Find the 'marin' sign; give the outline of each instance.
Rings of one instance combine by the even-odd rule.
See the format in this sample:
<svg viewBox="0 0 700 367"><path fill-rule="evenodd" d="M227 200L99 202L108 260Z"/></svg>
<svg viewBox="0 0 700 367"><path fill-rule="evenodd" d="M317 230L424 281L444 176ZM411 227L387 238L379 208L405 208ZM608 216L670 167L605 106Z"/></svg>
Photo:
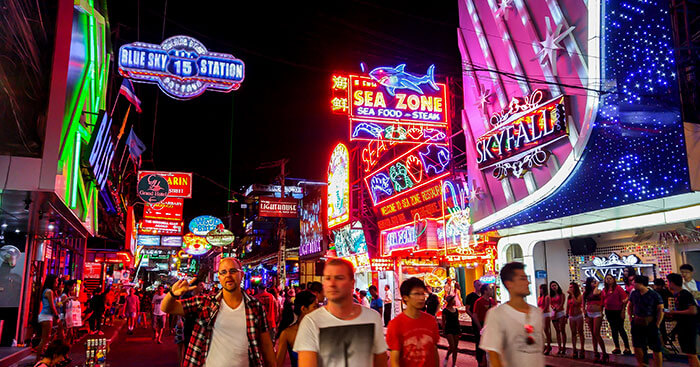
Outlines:
<svg viewBox="0 0 700 367"><path fill-rule="evenodd" d="M137 42L121 46L118 58L119 73L123 76L141 82L158 84L165 93L175 99L190 99L198 96L208 89L221 92L228 92L238 89L244 78L244 63L232 55L219 53L209 52L204 45L197 40L187 36L175 36L165 40L159 45Z"/></svg>

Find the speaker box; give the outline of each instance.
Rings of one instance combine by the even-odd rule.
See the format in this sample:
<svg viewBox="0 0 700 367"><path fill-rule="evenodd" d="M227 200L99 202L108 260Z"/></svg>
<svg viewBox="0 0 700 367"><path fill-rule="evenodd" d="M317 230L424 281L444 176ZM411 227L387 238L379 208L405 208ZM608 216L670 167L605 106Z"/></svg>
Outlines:
<svg viewBox="0 0 700 367"><path fill-rule="evenodd" d="M578 256L585 255L589 255L595 251L597 246L596 241L592 238L589 237L585 238L575 238L570 240L570 246L572 255Z"/></svg>

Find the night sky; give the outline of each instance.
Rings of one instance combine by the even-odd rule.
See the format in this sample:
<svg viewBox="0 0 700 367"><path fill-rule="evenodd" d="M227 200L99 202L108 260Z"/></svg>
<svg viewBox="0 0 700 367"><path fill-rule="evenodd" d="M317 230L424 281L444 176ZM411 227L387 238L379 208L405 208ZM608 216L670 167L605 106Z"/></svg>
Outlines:
<svg viewBox="0 0 700 367"><path fill-rule="evenodd" d="M159 44L163 39L176 35L188 35L199 40L211 51L231 54L244 61L247 70L241 89L227 94L209 91L191 101L178 101L165 96L156 85L135 84L137 96L142 100L143 114L130 117L139 136L148 147L142 169L193 172L227 186L231 122L234 126L233 149L233 187L236 191L252 183L271 183L280 170L255 170L263 162L289 158L289 177L324 181L328 157L335 143L348 138L347 118L330 113L330 78L333 71L359 72L362 61L370 68L406 63L408 72L423 75L431 63L436 65L436 79L461 76L457 40L458 14L456 1L421 2L420 6L405 1L237 2L235 8L224 2L168 2L164 36L162 35L164 0L140 1L140 18L137 0L108 1L114 56L122 44L138 41ZM193 198L185 202L185 219L202 214L225 215L227 195L225 191L199 176L194 177ZM110 93L112 102L121 81L115 65ZM120 119L127 107L127 101L121 97L114 117ZM151 145L157 94L159 94L154 150ZM148 161L154 152L154 162Z"/></svg>

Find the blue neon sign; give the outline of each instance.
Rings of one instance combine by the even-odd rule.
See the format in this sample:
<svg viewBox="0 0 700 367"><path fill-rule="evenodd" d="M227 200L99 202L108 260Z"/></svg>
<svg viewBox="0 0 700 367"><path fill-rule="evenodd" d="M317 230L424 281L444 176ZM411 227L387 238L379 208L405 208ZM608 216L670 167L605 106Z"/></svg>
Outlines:
<svg viewBox="0 0 700 367"><path fill-rule="evenodd" d="M212 216L206 215L195 217L189 224L189 228L192 233L197 236L203 237L207 235L211 231L224 223L218 218Z"/></svg>
<svg viewBox="0 0 700 367"><path fill-rule="evenodd" d="M119 72L123 76L138 82L158 84L162 91L174 99L190 99L198 96L208 89L221 92L228 92L238 89L244 78L244 62L229 54L209 52L203 44L192 37L180 35L168 38L159 45L137 42L124 45L120 47L118 59Z"/></svg>

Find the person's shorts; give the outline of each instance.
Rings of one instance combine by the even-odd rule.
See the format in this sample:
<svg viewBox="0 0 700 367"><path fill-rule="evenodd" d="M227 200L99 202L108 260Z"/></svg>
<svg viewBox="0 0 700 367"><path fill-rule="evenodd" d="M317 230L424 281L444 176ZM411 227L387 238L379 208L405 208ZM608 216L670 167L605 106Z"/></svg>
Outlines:
<svg viewBox="0 0 700 367"><path fill-rule="evenodd" d="M682 353L687 354L697 354L697 337L698 339L697 330L694 324L693 326L687 327L684 326L676 328L677 332L678 340L680 347Z"/></svg>
<svg viewBox="0 0 700 367"><path fill-rule="evenodd" d="M37 318L37 319L39 323L49 321L53 321L54 317L51 315L44 314L40 313Z"/></svg>
<svg viewBox="0 0 700 367"><path fill-rule="evenodd" d="M156 329L160 329L164 328L166 320L166 315L153 315L153 327Z"/></svg>
<svg viewBox="0 0 700 367"><path fill-rule="evenodd" d="M645 326L632 324L631 329L633 347L644 349L648 348L655 352L661 352L661 342L659 330L654 322L653 322Z"/></svg>
<svg viewBox="0 0 700 367"><path fill-rule="evenodd" d="M126 313L127 317L130 317L135 318L137 316L137 312L128 312Z"/></svg>

